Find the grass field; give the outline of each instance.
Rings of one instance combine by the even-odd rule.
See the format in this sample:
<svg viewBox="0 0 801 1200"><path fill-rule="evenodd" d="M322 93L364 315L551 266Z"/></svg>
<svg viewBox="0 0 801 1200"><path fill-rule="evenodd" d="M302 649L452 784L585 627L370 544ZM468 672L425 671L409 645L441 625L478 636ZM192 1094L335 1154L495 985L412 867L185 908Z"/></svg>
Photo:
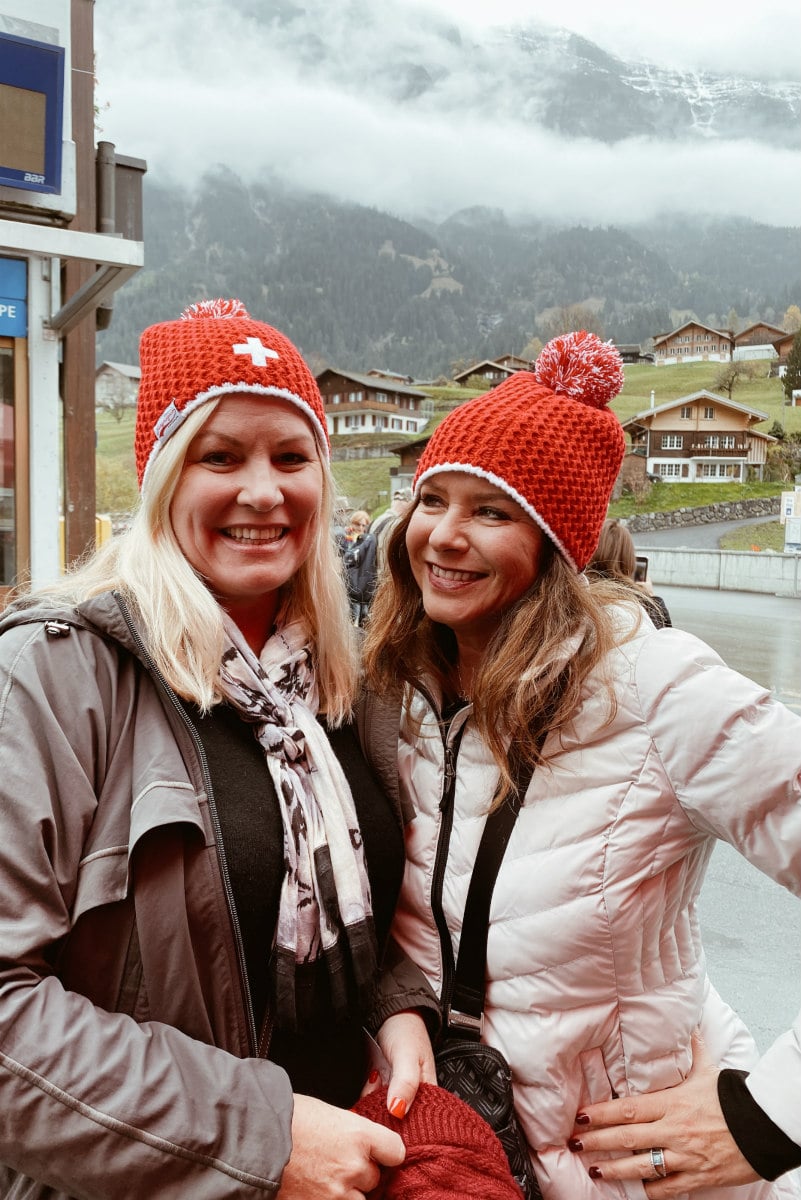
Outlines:
<svg viewBox="0 0 801 1200"><path fill-rule="evenodd" d="M133 450L133 411L129 411L119 423L108 413L97 414L97 507L99 512L126 512L133 506L137 494ZM705 389L712 391L719 364L681 364L669 367L656 367L647 363L626 366L624 391L610 405L622 421L650 407L652 389L656 406ZM783 488L781 484L705 484L697 485L655 484L646 500L638 507L631 498L624 498L611 507L609 514L624 517L637 512L663 511L749 496L778 494ZM364 507L375 516L389 504L390 468L400 462L395 454L386 457L335 462L333 468L339 493L347 496L352 507ZM738 384L732 392L733 402L767 413L767 420L754 427L765 432L778 419L788 432L801 431L801 408L784 407L784 391L780 379L763 377ZM452 407L478 394L472 390L456 386L423 388L434 399L434 416L420 436L428 436Z"/></svg>
<svg viewBox="0 0 801 1200"><path fill-rule="evenodd" d="M783 552L785 540L785 528L778 520L757 525L742 526L723 535L720 539L720 547L725 550L756 551L772 550L778 552Z"/></svg>

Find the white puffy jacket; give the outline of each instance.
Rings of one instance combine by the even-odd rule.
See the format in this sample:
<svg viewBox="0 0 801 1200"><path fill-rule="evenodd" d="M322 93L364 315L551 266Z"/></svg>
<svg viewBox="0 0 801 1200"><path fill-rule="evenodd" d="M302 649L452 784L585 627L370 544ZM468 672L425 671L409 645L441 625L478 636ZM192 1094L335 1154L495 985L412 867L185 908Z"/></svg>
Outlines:
<svg viewBox="0 0 801 1200"><path fill-rule="evenodd" d="M692 1030L700 1023L711 1055L721 1065L750 1068L757 1058L754 1041L707 981L696 903L715 838L727 840L763 871L799 895L801 891L801 720L751 681L730 670L708 646L682 631L653 629L648 621L606 663L614 683L618 708L612 720L598 675L588 679L580 711L558 744L546 743L550 765L536 770L499 871L492 902L488 950L484 1040L500 1048L512 1065L518 1111L537 1159L545 1200L646 1196L642 1184L589 1180L588 1162L565 1148L579 1108L594 1101L676 1085L690 1071ZM418 814L407 828L408 864L395 928L399 941L439 990L442 976L441 948L429 901L440 839L446 751L429 698L417 693L411 707L424 728L416 735L407 715L402 720L399 753L401 789ZM450 724L449 746L458 743L451 837L444 874L443 907L456 955L470 875L498 772L464 709ZM760 1101L793 1139L801 1142L801 1045L789 1034L774 1065L781 1113L764 1100L771 1089L762 1072ZM724 1200L763 1200L801 1195L795 1172L775 1182L695 1193Z"/></svg>

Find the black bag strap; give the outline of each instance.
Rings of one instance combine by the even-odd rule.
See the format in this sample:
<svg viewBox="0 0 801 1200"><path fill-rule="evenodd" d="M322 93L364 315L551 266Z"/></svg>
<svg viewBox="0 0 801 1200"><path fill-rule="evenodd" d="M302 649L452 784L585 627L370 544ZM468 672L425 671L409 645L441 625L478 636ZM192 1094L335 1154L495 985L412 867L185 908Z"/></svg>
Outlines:
<svg viewBox="0 0 801 1200"><path fill-rule="evenodd" d="M445 1033L458 1031L460 1035L480 1040L485 990L486 958L490 904L498 872L524 797L528 789L533 773L533 764L523 762L514 746L509 757L514 790L499 807L488 815L477 854L467 896L458 957L449 1002L443 996ZM540 750L546 738L544 733L539 744Z"/></svg>

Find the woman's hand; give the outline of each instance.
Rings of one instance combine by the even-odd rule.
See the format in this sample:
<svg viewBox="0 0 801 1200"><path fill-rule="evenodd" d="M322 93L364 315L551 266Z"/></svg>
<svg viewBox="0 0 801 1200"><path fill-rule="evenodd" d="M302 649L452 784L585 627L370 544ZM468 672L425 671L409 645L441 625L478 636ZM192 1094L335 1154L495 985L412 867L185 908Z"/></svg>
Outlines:
<svg viewBox="0 0 801 1200"><path fill-rule="evenodd" d="M673 1088L588 1106L578 1117L569 1148L582 1152L592 1176L609 1180L642 1179L647 1181L645 1189L650 1200L660 1200L712 1186L731 1186L754 1181L760 1178L740 1152L726 1125L718 1100L717 1081L719 1070L710 1060L700 1035L693 1036L693 1066L686 1080ZM651 1149L663 1150L666 1177L658 1179L650 1154ZM593 1160L593 1151L628 1151L630 1155L622 1158Z"/></svg>
<svg viewBox="0 0 801 1200"><path fill-rule="evenodd" d="M361 1200L379 1184L381 1166L398 1166L405 1158L405 1145L398 1134L350 1111L337 1108L311 1097L295 1094L292 1124L292 1153L283 1173L279 1194L282 1200L307 1200L311 1195L317 1200Z"/></svg>
<svg viewBox="0 0 801 1200"><path fill-rule="evenodd" d="M436 1074L433 1051L425 1023L420 1015L413 1011L404 1011L388 1018L380 1028L376 1039L390 1067L391 1074L388 1084L387 1109L395 1116L401 1118L410 1110L420 1083L436 1083ZM369 1084L365 1092L373 1090Z"/></svg>

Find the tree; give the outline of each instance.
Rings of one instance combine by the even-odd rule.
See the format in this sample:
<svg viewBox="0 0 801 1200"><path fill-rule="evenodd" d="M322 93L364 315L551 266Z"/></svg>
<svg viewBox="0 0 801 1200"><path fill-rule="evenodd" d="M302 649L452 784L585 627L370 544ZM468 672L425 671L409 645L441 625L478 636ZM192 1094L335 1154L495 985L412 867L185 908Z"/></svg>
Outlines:
<svg viewBox="0 0 801 1200"><path fill-rule="evenodd" d="M786 370L783 380L784 391L788 402L792 402L792 392L801 388L801 329L795 335L791 349L788 357Z"/></svg>
<svg viewBox="0 0 801 1200"><path fill-rule="evenodd" d="M543 344L540 338L532 336L526 344L521 352L520 357L529 361L533 361L536 359L543 348Z"/></svg>
<svg viewBox="0 0 801 1200"><path fill-rule="evenodd" d="M603 324L598 314L589 306L578 304L574 304L550 310L540 323L540 329L546 340L577 330L585 330L603 338L604 334Z"/></svg>
<svg viewBox="0 0 801 1200"><path fill-rule="evenodd" d="M723 392L731 399L734 388L744 380L754 379L758 369L754 363L750 361L736 360L722 365L718 371L712 383L712 390L719 392Z"/></svg>
<svg viewBox="0 0 801 1200"><path fill-rule="evenodd" d="M781 322L781 327L789 332L797 332L801 327L801 308L797 305L793 304L788 307L783 316Z"/></svg>

